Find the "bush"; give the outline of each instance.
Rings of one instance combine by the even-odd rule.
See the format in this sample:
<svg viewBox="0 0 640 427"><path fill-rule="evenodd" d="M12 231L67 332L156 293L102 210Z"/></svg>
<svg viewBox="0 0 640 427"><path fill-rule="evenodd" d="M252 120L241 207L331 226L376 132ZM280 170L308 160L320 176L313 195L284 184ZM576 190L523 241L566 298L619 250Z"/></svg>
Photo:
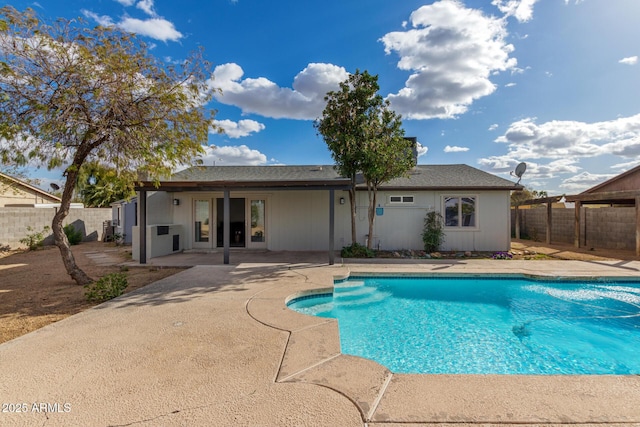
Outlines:
<svg viewBox="0 0 640 427"><path fill-rule="evenodd" d="M102 277L97 281L85 286L86 291L85 294L87 301L92 302L103 302L114 298L123 294L128 285L126 274L122 273L111 273Z"/></svg>
<svg viewBox="0 0 640 427"><path fill-rule="evenodd" d="M75 245L79 244L82 240L82 232L79 230L75 230L74 226L71 224L69 224L65 226L64 225L63 229L65 233L70 244L71 245Z"/></svg>
<svg viewBox="0 0 640 427"><path fill-rule="evenodd" d="M342 248L341 253L342 258L371 258L375 257L375 253L373 250L369 249L365 246L361 245L357 243L353 243L352 245L348 246Z"/></svg>
<svg viewBox="0 0 640 427"><path fill-rule="evenodd" d="M425 216L422 237L425 252L429 253L437 251L445 239L444 227L444 223L442 215L436 211L431 211Z"/></svg>
<svg viewBox="0 0 640 427"><path fill-rule="evenodd" d="M48 226L44 226L42 231L36 233L31 226L27 226L27 230L29 233L25 238L18 240L23 244L27 246L31 250L35 250L39 247L43 246L45 235L49 233L50 227Z"/></svg>

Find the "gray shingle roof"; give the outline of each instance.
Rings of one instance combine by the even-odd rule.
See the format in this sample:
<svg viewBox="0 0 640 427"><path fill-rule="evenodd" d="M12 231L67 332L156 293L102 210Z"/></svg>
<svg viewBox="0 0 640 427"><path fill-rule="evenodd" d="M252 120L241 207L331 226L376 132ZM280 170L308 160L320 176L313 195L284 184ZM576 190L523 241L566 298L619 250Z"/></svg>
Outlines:
<svg viewBox="0 0 640 427"><path fill-rule="evenodd" d="M403 177L394 179L380 187L388 189L397 188L430 189L430 190L443 189L511 189L522 188L511 181L483 171L464 164L452 164L450 165L419 165L410 171L408 177Z"/></svg>
<svg viewBox="0 0 640 427"><path fill-rule="evenodd" d="M332 166L323 165L321 166L304 165L302 166L216 166L194 167L177 173L172 176L170 181L193 181L216 182L225 181L248 182L279 181L325 181L341 178Z"/></svg>
<svg viewBox="0 0 640 427"><path fill-rule="evenodd" d="M332 165L313 166L307 165L300 166L215 166L191 168L177 173L172 176L169 182L183 182L222 183L226 182L247 183L281 182L285 184L289 182L325 182L329 181L344 182L344 178L340 177ZM388 189L423 189L427 190L444 189L514 189L522 188L513 182L464 164L452 165L417 165L409 174L407 178L396 178L380 187Z"/></svg>

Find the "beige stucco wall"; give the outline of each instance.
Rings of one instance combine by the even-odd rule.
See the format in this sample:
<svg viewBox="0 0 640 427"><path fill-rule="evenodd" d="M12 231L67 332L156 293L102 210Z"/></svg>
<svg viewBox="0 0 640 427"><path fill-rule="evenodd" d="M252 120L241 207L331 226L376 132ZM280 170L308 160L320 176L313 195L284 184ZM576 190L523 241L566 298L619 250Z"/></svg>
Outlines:
<svg viewBox="0 0 640 427"><path fill-rule="evenodd" d="M12 206L15 207L22 206L24 207L29 206L33 206L34 204L51 203L51 201L35 193L26 191L18 186L12 186L0 180L0 207Z"/></svg>
<svg viewBox="0 0 640 427"><path fill-rule="evenodd" d="M391 192L379 191L378 203L384 210L382 215L376 217L373 246L385 250L413 249L418 250L423 248L421 237L424 218L428 210L442 211L443 196L475 196L477 203L476 210L477 228L446 229L446 240L441 250L474 251L491 251L508 250L510 245L509 191L444 192L422 191ZM267 200L266 211L266 248L272 250L327 250L329 245L329 192L322 190L303 191L231 192L231 198L241 197ZM216 224L214 199L223 197L222 192L200 193L168 193L159 192L148 195L148 225L161 224L181 224L183 249L194 249L193 200L211 200L213 208L211 223ZM335 191L335 249L351 244L351 235L348 194L342 191ZM367 205L368 200L366 191L358 191L357 196L357 238L359 243L365 244L368 232ZM414 195L414 203L402 206L390 204L387 196L391 195ZM214 235L208 244L201 243L199 247L215 248L216 240ZM181 200L178 206L171 204L174 198ZM345 198L345 204L340 204L340 197Z"/></svg>
<svg viewBox="0 0 640 427"><path fill-rule="evenodd" d="M376 217L373 246L382 250L423 249L422 236L423 222L427 212L434 210L443 214L443 197L448 196L475 196L477 205L476 210L477 228L445 228L445 241L440 249L448 251L493 251L508 250L510 245L509 193L505 191L501 192L473 192L425 192L408 191L402 192L391 192L379 191L376 205L383 208L383 214ZM357 232L359 242L364 244L367 238L368 228L367 210L368 201L366 192L358 192L358 213ZM414 203L398 205L389 203L389 195L401 195L414 196Z"/></svg>

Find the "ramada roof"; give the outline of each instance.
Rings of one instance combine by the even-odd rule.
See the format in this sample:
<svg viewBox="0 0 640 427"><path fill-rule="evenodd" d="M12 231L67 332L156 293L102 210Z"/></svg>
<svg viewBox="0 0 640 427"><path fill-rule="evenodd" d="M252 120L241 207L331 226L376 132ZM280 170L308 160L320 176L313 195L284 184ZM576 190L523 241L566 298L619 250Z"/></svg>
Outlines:
<svg viewBox="0 0 640 427"><path fill-rule="evenodd" d="M195 167L176 173L168 180L161 180L158 190L171 191L203 191L227 188L247 189L274 188L290 189L299 188L311 188L320 189L325 188L346 189L349 184L349 179L340 176L332 165L313 166L309 165L297 166L213 166ZM519 190L523 187L508 180L463 164L452 165L418 165L409 172L408 176L394 179L380 187L382 189L399 190ZM364 184L360 183L357 188L364 189Z"/></svg>

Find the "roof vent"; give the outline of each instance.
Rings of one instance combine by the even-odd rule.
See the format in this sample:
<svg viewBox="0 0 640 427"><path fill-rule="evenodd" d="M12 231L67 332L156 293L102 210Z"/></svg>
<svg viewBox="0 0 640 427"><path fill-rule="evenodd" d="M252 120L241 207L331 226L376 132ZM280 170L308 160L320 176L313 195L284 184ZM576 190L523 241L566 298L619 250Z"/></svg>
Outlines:
<svg viewBox="0 0 640 427"><path fill-rule="evenodd" d="M313 167L312 166L311 171L322 171L323 169L323 167L321 166L315 166L317 167Z"/></svg>

